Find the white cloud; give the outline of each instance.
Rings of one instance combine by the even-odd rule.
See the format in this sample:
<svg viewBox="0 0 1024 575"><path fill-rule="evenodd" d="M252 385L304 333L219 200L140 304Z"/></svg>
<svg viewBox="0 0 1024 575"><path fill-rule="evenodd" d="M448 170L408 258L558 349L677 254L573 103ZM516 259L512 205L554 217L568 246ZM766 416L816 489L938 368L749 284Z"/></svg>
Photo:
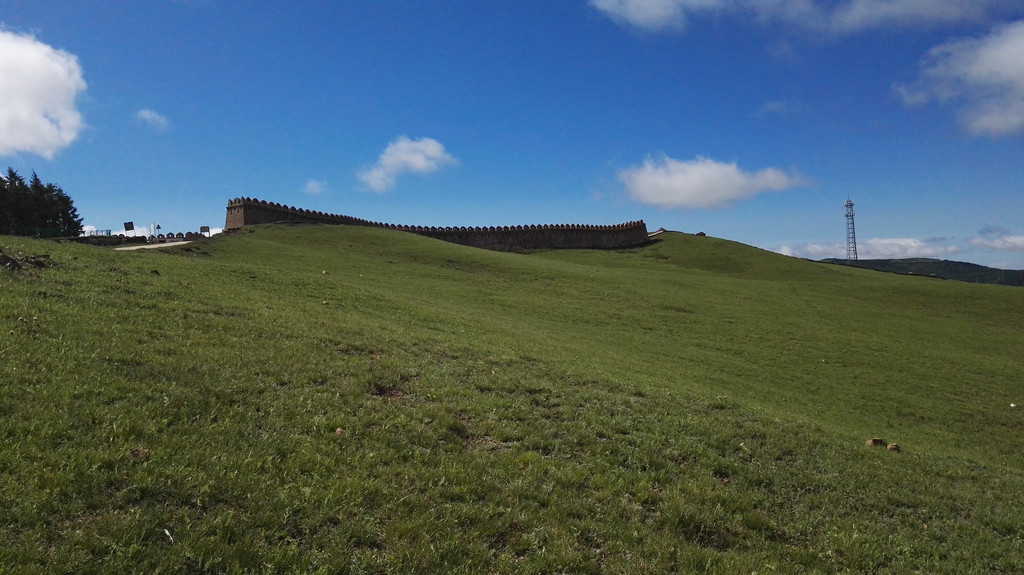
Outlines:
<svg viewBox="0 0 1024 575"><path fill-rule="evenodd" d="M591 6L604 13L615 21L651 31L674 29L684 29L687 19L687 12L720 8L725 7L732 3L727 0L590 0Z"/></svg>
<svg viewBox="0 0 1024 575"><path fill-rule="evenodd" d="M398 176L406 172L421 174L431 173L446 165L454 165L459 162L448 153L440 142L431 138L422 138L418 140L411 140L403 135L392 141L380 155L376 164L359 172L356 176L371 190L382 193L394 188Z"/></svg>
<svg viewBox="0 0 1024 575"><path fill-rule="evenodd" d="M916 238L874 238L858 241L858 254L860 259L946 258L980 250L1014 252L1024 252L1024 236L1011 234L1003 227L985 226L976 237L959 241L952 237ZM789 244L778 247L774 251L786 255L811 259L838 258L846 258L846 243L835 242L830 244L818 243ZM1007 263L996 267L1009 267Z"/></svg>
<svg viewBox="0 0 1024 575"><path fill-rule="evenodd" d="M972 238L968 242L973 246L999 251L1024 251L1024 236L1011 236L1006 228L995 226L985 226L979 232L978 237Z"/></svg>
<svg viewBox="0 0 1024 575"><path fill-rule="evenodd" d="M846 253L846 245L837 243L831 244L803 243L795 245L783 245L774 250L778 253L789 256L813 259L836 258L845 257Z"/></svg>
<svg viewBox="0 0 1024 575"><path fill-rule="evenodd" d="M999 251L1024 251L1024 236L1003 236L995 239L974 238L970 240L971 245L979 247L983 247Z"/></svg>
<svg viewBox="0 0 1024 575"><path fill-rule="evenodd" d="M808 184L806 180L799 176L789 175L776 168L767 168L754 173L745 172L739 169L736 163L724 163L701 157L683 162L665 157L660 160L647 159L642 166L632 167L621 171L618 176L634 200L664 208L719 208L727 206L734 201L750 197L762 192L782 190Z"/></svg>
<svg viewBox="0 0 1024 575"><path fill-rule="evenodd" d="M135 118L160 131L166 130L170 125L168 118L150 109L142 109L136 113Z"/></svg>
<svg viewBox="0 0 1024 575"><path fill-rule="evenodd" d="M768 53L776 60L780 62L796 63L800 61L801 57L796 48L791 42L783 40L769 46L767 48Z"/></svg>
<svg viewBox="0 0 1024 575"><path fill-rule="evenodd" d="M684 28L691 16L707 13L728 13L752 17L762 22L778 22L806 29L837 34L849 34L882 27L925 27L983 21L1007 3L1000 0L847 0L839 2L806 0L589 0L592 6L617 22L650 31L677 30Z"/></svg>
<svg viewBox="0 0 1024 575"><path fill-rule="evenodd" d="M913 86L895 86L906 104L912 105L933 101L945 102L952 101L961 102L960 119L967 130L976 135L1003 136L1024 132L1024 20L996 28L987 37L955 40L932 49L923 61L919 79Z"/></svg>
<svg viewBox="0 0 1024 575"><path fill-rule="evenodd" d="M795 101L776 100L772 101L764 102L754 114L755 117L780 116L790 116L799 114L802 107L800 103Z"/></svg>
<svg viewBox="0 0 1024 575"><path fill-rule="evenodd" d="M915 238L872 238L858 242L857 249L859 259L901 259L905 258L946 257L962 252L960 247L953 245L939 245L950 238L919 239ZM846 243L806 243L780 246L773 251L790 256L812 259L846 258Z"/></svg>
<svg viewBox="0 0 1024 575"><path fill-rule="evenodd" d="M920 26L949 25L962 22L983 21L997 2L993 0L853 0L840 5L828 16L827 27L833 31L849 33L888 26L904 26L909 27Z"/></svg>
<svg viewBox="0 0 1024 575"><path fill-rule="evenodd" d="M312 180L311 178L305 185L303 189L304 192L310 195L320 195L327 191L327 181Z"/></svg>
<svg viewBox="0 0 1024 575"><path fill-rule="evenodd" d="M77 58L73 55L45 44L28 35L21 35L0 29L0 156L28 152L48 159L75 140L83 127L83 120L76 107L76 97L87 88Z"/></svg>
<svg viewBox="0 0 1024 575"><path fill-rule="evenodd" d="M862 242L858 242L858 255L863 259L892 259L930 257L944 257L958 253L962 250L956 246L945 246L927 242L917 238L873 238Z"/></svg>

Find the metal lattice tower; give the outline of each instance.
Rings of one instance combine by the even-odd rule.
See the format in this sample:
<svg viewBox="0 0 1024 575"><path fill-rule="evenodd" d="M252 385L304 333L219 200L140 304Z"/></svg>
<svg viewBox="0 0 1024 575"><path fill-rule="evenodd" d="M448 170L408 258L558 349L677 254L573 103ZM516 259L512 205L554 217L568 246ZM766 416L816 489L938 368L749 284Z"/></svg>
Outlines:
<svg viewBox="0 0 1024 575"><path fill-rule="evenodd" d="M854 202L848 198L844 204L846 211L845 215L846 219L847 256L846 257L847 261L855 261L858 259L856 242L856 238L854 220Z"/></svg>

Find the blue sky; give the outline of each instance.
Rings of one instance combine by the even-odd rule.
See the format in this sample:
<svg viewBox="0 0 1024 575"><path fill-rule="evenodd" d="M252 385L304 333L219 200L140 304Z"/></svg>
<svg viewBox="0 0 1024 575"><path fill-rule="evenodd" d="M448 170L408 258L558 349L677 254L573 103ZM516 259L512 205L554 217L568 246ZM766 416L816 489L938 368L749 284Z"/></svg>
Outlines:
<svg viewBox="0 0 1024 575"><path fill-rule="evenodd" d="M120 231L125 220L174 232L222 226L228 199L246 197L391 223L427 225L606 224L643 219L650 227L708 234L811 259L845 255L844 200L854 199L860 258L930 256L1024 270L1024 2L1009 0L483 0L410 1L368 0L293 3L190 0L151 2L0 0L0 164L63 186L90 227Z"/></svg>

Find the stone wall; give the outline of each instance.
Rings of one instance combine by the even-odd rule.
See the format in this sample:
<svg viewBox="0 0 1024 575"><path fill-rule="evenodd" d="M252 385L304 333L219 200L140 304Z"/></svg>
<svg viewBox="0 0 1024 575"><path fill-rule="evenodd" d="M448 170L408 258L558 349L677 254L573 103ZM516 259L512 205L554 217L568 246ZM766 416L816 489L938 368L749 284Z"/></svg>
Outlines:
<svg viewBox="0 0 1024 575"><path fill-rule="evenodd" d="M281 205L251 198L237 198L229 201L227 208L225 231L239 230L246 225L273 223L315 223L337 225L357 225L404 231L463 245L494 250L509 251L520 249L582 248L621 248L642 245L649 241L646 225L642 220L607 226L583 225L543 225L488 227L431 227L396 225L370 221L343 215L329 214Z"/></svg>

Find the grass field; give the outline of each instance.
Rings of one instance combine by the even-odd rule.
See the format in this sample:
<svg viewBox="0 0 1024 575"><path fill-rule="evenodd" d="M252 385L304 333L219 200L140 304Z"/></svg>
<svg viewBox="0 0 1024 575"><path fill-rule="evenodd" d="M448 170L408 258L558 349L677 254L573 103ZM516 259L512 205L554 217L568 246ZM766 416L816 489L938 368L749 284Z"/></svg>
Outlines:
<svg viewBox="0 0 1024 575"><path fill-rule="evenodd" d="M1022 573L1024 564L1024 289L899 276L793 259L723 240L670 233L648 247L618 251L487 252L398 232L346 226L260 226L175 248L122 252L89 246L0 237L0 253L52 265L0 273L0 573L66 573ZM872 436L901 444L900 453L864 445Z"/></svg>

